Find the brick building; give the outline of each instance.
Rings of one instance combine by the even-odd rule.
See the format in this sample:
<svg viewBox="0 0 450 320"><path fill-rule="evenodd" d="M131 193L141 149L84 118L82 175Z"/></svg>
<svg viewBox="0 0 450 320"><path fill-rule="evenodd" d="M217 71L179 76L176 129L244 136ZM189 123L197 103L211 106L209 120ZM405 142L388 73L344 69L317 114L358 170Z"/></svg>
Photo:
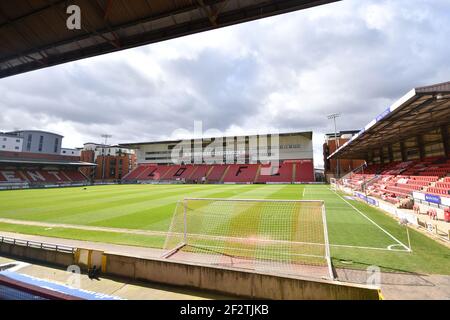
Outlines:
<svg viewBox="0 0 450 320"><path fill-rule="evenodd" d="M328 160L327 157L334 152L337 148L345 143L350 140L353 135L359 132L358 130L352 130L350 131L341 131L337 133L337 141L334 133L330 133L325 135L325 142L323 146L324 164L325 176L328 181L330 177L335 177L338 173L341 177L347 173L355 169L364 164L365 160L353 159L340 159L338 160L334 159Z"/></svg>
<svg viewBox="0 0 450 320"><path fill-rule="evenodd" d="M92 143L85 143L82 151L81 152L81 161L92 162L97 165L95 169L86 168L84 174L91 178L92 180L101 181L110 181L119 180L136 167L136 157L134 150L121 147Z"/></svg>

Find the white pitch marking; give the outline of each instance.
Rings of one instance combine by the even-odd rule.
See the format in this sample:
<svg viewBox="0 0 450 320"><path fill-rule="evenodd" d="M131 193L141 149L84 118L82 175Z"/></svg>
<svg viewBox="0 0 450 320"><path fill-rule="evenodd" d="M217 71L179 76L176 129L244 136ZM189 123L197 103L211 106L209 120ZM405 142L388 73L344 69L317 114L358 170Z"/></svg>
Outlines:
<svg viewBox="0 0 450 320"><path fill-rule="evenodd" d="M360 214L381 230L395 241L400 245L404 247L407 251L412 251L407 246L400 241L387 231L383 228L380 226L366 215L342 197L336 192L334 191L335 194L351 207Z"/></svg>
<svg viewBox="0 0 450 320"><path fill-rule="evenodd" d="M398 244L391 244L393 245L389 245L387 248L387 250L392 251L403 251L405 250L396 249L392 248L395 247L402 246ZM408 249L407 251L409 251Z"/></svg>
<svg viewBox="0 0 450 320"><path fill-rule="evenodd" d="M330 247L337 247L350 248L357 249L372 250L389 251L393 251L406 252L406 250L400 249L390 249L391 246L399 246L398 244L394 244L386 248L368 247L362 246L344 245L334 244L330 244Z"/></svg>

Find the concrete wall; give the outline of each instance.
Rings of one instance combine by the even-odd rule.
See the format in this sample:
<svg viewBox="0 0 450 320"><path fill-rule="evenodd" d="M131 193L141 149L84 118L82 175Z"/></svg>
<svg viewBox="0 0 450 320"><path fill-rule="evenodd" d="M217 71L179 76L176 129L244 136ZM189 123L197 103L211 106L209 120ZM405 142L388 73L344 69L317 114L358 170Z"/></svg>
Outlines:
<svg viewBox="0 0 450 320"><path fill-rule="evenodd" d="M74 255L70 253L61 252L43 249L11 244L2 242L0 245L0 253L5 255L14 257L23 258L29 260L37 261L60 266L66 267L74 263Z"/></svg>
<svg viewBox="0 0 450 320"><path fill-rule="evenodd" d="M101 258L102 270L105 274L135 280L147 281L177 286L187 287L229 295L249 298L295 300L299 299L308 300L328 300L332 299L379 300L379 291L373 287L322 280L315 280L303 278L297 278L283 277L255 272L251 272L186 263L170 261L163 259L147 259L104 253ZM77 259L75 254L60 252L5 243L0 243L0 254L66 267L75 263Z"/></svg>
<svg viewBox="0 0 450 320"><path fill-rule="evenodd" d="M158 259L151 260L110 254L106 253L106 273L111 275L141 280L188 287L216 292L229 295L235 295L248 298L275 299L306 299L310 300L325 299L353 299L376 300L380 298L377 288L366 286L340 283L332 281L282 277L266 274L190 264Z"/></svg>

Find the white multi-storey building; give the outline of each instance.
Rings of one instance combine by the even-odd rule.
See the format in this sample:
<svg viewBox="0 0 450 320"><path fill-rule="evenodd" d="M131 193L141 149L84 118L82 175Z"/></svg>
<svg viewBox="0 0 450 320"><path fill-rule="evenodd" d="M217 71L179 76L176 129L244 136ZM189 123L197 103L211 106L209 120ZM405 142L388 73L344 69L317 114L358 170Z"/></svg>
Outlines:
<svg viewBox="0 0 450 320"><path fill-rule="evenodd" d="M220 163L251 164L277 160L282 161L288 160L307 159L312 161L313 155L312 132L294 132L272 135L258 135L236 136L180 140L150 142L123 144L121 146L129 148L136 149L137 160L139 164L151 163L158 164L175 164L179 163L190 164L199 164L204 163L209 164Z"/></svg>
<svg viewBox="0 0 450 320"><path fill-rule="evenodd" d="M0 133L0 151L22 152L23 140L23 138L19 137L18 136L6 133Z"/></svg>

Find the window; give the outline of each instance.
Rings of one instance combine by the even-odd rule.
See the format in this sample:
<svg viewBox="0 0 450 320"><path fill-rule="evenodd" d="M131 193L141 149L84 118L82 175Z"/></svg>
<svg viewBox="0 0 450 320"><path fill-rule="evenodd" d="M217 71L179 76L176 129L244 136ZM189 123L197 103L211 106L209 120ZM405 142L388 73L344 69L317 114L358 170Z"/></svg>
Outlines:
<svg viewBox="0 0 450 320"><path fill-rule="evenodd" d="M4 145L1 147L4 149L7 147Z"/></svg>
<svg viewBox="0 0 450 320"><path fill-rule="evenodd" d="M54 153L57 153L58 148L59 140L58 138L55 138L54 151Z"/></svg>
<svg viewBox="0 0 450 320"><path fill-rule="evenodd" d="M4 136L3 141L6 141L8 139L5 137Z"/></svg>
<svg viewBox="0 0 450 320"><path fill-rule="evenodd" d="M20 139L16 139L16 142L19 143L20 143Z"/></svg>
<svg viewBox="0 0 450 320"><path fill-rule="evenodd" d="M16 145L15 150L19 150L19 147L17 146Z"/></svg>
<svg viewBox="0 0 450 320"><path fill-rule="evenodd" d="M38 151L41 152L43 147L43 141L44 137L42 136L40 136Z"/></svg>
<svg viewBox="0 0 450 320"><path fill-rule="evenodd" d="M27 145L26 150L28 151L32 150L31 149L32 135L30 134L29 133L27 140Z"/></svg>

